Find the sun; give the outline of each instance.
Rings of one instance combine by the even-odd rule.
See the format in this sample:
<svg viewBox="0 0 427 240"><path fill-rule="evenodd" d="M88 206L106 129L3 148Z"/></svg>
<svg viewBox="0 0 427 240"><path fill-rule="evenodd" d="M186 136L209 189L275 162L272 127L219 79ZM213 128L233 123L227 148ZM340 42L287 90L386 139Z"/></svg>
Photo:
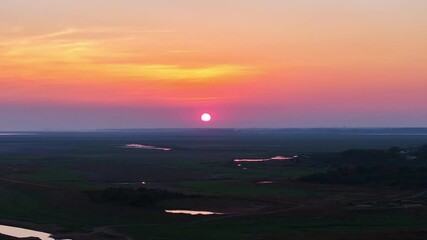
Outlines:
<svg viewBox="0 0 427 240"><path fill-rule="evenodd" d="M211 121L212 118L210 114L209 113L205 113L201 115L201 120L205 122L207 122Z"/></svg>

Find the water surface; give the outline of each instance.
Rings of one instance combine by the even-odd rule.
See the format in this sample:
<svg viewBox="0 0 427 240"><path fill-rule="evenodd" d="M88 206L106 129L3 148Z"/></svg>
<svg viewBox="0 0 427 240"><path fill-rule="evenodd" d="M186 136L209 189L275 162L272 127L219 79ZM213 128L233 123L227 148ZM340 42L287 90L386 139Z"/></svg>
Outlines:
<svg viewBox="0 0 427 240"><path fill-rule="evenodd" d="M28 135L32 135L34 134L24 133L11 133L5 132L7 133L1 132L0 131L0 136L23 136Z"/></svg>
<svg viewBox="0 0 427 240"><path fill-rule="evenodd" d="M275 182L273 181L260 181L256 183L260 184L271 184Z"/></svg>
<svg viewBox="0 0 427 240"><path fill-rule="evenodd" d="M223 215L224 213L213 212L209 211L203 211L185 210L165 210L166 213L175 214L179 214L196 215Z"/></svg>
<svg viewBox="0 0 427 240"><path fill-rule="evenodd" d="M297 158L298 156L289 157L283 156L274 156L274 157L263 159L234 159L234 162L259 162L274 161L291 160Z"/></svg>
<svg viewBox="0 0 427 240"><path fill-rule="evenodd" d="M4 235L10 236L18 238L25 238L34 237L38 238L42 240L55 240L50 233L46 233L44 232L27 229L24 228L14 227L4 225L0 225L0 233Z"/></svg>
<svg viewBox="0 0 427 240"><path fill-rule="evenodd" d="M123 147L125 148L142 149L154 150L169 151L173 149L169 148L166 148L153 146L140 144L127 144Z"/></svg>

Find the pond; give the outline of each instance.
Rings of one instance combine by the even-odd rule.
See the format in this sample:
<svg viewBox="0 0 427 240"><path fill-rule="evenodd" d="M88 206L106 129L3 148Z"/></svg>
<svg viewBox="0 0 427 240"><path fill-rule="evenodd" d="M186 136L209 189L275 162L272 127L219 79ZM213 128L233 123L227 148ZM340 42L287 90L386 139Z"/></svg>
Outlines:
<svg viewBox="0 0 427 240"><path fill-rule="evenodd" d="M157 150L166 151L170 151L173 149L169 148L159 147L147 145L139 144L127 144L123 147L125 148L138 149Z"/></svg>
<svg viewBox="0 0 427 240"><path fill-rule="evenodd" d="M196 215L223 215L224 213L213 212L209 211L204 211L186 210L165 210L166 213L175 214L179 214Z"/></svg>
<svg viewBox="0 0 427 240"><path fill-rule="evenodd" d="M4 235L10 236L18 238L25 238L34 237L38 238L42 240L55 240L50 233L46 233L44 232L27 229L23 228L8 226L4 225L0 225L0 233ZM70 239L62 239L65 240L72 240Z"/></svg>
<svg viewBox="0 0 427 240"><path fill-rule="evenodd" d="M262 159L234 159L234 162L258 162L275 161L292 160L296 158L298 158L298 156L287 157L285 156L274 156L274 157Z"/></svg>

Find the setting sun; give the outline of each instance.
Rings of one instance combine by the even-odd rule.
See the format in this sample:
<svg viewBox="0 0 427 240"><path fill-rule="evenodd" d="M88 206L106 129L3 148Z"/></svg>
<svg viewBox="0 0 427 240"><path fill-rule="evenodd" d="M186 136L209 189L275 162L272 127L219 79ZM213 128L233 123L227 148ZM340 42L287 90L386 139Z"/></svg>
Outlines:
<svg viewBox="0 0 427 240"><path fill-rule="evenodd" d="M201 120L205 122L208 122L212 120L210 119L212 119L210 114L206 113L205 113L201 116Z"/></svg>

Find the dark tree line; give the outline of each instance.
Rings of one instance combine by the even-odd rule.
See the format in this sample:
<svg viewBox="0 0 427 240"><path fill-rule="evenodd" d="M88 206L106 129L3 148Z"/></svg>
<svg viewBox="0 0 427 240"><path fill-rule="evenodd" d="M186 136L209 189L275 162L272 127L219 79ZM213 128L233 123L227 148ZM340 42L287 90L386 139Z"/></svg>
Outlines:
<svg viewBox="0 0 427 240"><path fill-rule="evenodd" d="M427 145L414 149L402 149L395 147L385 150L365 150L355 149L342 152L339 157L328 163L334 169L327 172L314 174L301 178L302 181L332 184L348 184L357 185L376 184L393 186L412 187L427 187Z"/></svg>
<svg viewBox="0 0 427 240"><path fill-rule="evenodd" d="M137 207L153 207L157 203L161 201L171 199L189 198L198 197L194 195L186 195L181 193L166 191L168 190L151 189L147 189L142 187L137 189L129 188L107 188L103 190L87 192L91 200L98 203L113 203Z"/></svg>

